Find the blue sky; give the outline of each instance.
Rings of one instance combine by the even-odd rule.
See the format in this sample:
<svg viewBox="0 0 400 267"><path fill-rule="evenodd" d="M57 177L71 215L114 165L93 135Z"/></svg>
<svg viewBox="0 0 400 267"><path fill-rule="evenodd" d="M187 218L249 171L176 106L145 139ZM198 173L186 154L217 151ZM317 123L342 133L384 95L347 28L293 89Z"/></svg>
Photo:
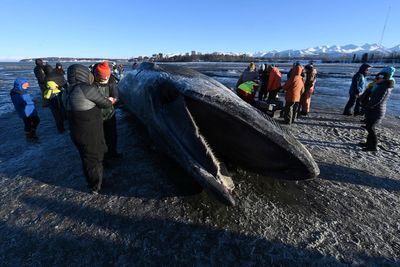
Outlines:
<svg viewBox="0 0 400 267"><path fill-rule="evenodd" d="M180 53L195 50L199 52L250 52L307 48L322 45L337 45L373 43L379 43L389 6L391 8L382 44L389 48L400 44L400 0L333 0L329 1L315 0L300 1L288 0L271 1L263 0L199 0L195 1L181 0L117 0L109 1L61 0L55 1L1 0L0 45L0 59L56 56L79 57L100 57L121 58L158 53Z"/></svg>

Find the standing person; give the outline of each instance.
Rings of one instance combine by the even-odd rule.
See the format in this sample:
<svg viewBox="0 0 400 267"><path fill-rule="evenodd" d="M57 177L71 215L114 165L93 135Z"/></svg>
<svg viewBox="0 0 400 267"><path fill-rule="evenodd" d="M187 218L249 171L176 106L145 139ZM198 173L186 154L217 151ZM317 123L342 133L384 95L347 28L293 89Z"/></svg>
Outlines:
<svg viewBox="0 0 400 267"><path fill-rule="evenodd" d="M44 64L42 59L36 59L35 62L36 65L34 69L34 73L38 83L39 88L40 88L42 99L42 106L44 107L48 106L48 104L47 102L43 100L43 95L46 88L45 82L46 84L45 78L46 78L44 70Z"/></svg>
<svg viewBox="0 0 400 267"><path fill-rule="evenodd" d="M40 119L31 96L27 91L29 87L29 83L25 79L21 78L17 78L14 83L14 87L10 92L11 99L14 106L19 115L22 119L24 123L24 128L27 141L35 141L39 139L36 134L36 130L39 123L40 123Z"/></svg>
<svg viewBox="0 0 400 267"><path fill-rule="evenodd" d="M53 70L50 65L45 65L46 81L46 89L44 93L44 99L49 101L50 109L55 120L57 129L60 134L65 132L64 124L65 116L65 112L64 107L62 101L62 95L63 91L67 88L67 82L65 79L64 74L62 74L62 69L57 68Z"/></svg>
<svg viewBox="0 0 400 267"><path fill-rule="evenodd" d="M366 84L366 80L365 77L371 67L372 66L366 63L363 63L360 67L358 71L352 78L352 82L349 91L349 99L344 109L343 115L352 115L351 110L355 103L354 112L354 116L360 115L360 96L363 92L365 88Z"/></svg>
<svg viewBox="0 0 400 267"><path fill-rule="evenodd" d="M119 64L118 67L119 74L119 78L120 80L123 79L124 75L124 68L123 64Z"/></svg>
<svg viewBox="0 0 400 267"><path fill-rule="evenodd" d="M276 100L276 97L280 89L282 88L281 83L281 77L282 75L278 67L273 64L272 63L269 67L271 68L269 72L269 75L267 87L268 93L268 99L269 101Z"/></svg>
<svg viewBox="0 0 400 267"><path fill-rule="evenodd" d="M260 70L259 69L260 84L260 88L258 96L258 98L261 102L262 101L266 98L268 93L267 90L268 81L270 68L270 65L262 64Z"/></svg>
<svg viewBox="0 0 400 267"><path fill-rule="evenodd" d="M284 109L284 123L289 124L293 123L296 117L297 109L300 99L301 92L304 87L304 83L301 75L303 71L302 65L294 65L292 71L290 79L288 79L283 87L285 91L285 101L286 101Z"/></svg>
<svg viewBox="0 0 400 267"><path fill-rule="evenodd" d="M364 147L363 150L366 151L377 151L377 147L378 139L376 133L376 127L381 121L384 117L386 112L386 108L387 102L392 91L395 85L395 81L393 77L395 71L395 67L385 67L379 74L383 74L383 79L378 80L370 91L370 97L368 102L365 107L366 129L368 132L367 140L366 143L360 143L360 145Z"/></svg>
<svg viewBox="0 0 400 267"><path fill-rule="evenodd" d="M120 73L118 69L117 65L114 61L112 64L112 75L115 79L117 83L120 81Z"/></svg>
<svg viewBox="0 0 400 267"><path fill-rule="evenodd" d="M83 171L89 187L93 194L98 194L101 188L103 176L103 167L102 163L104 154L107 148L105 144L101 112L101 108L110 108L116 99L103 97L99 92L96 86L93 85L94 77L87 67L79 64L73 64L67 70L67 77L69 85L66 91L64 99L68 113L70 128L70 135L72 140L79 152L82 161Z"/></svg>
<svg viewBox="0 0 400 267"><path fill-rule="evenodd" d="M116 116L114 106L106 108L102 108L101 112L102 114L104 135L106 144L108 149L104 156L105 159L111 159L118 158L122 157L122 154L117 152L117 135ZM99 90L100 93L105 97L112 97L118 100L118 91L116 82L111 75L109 65L107 60L102 63L96 64L93 69L93 72L95 80L95 84Z"/></svg>
<svg viewBox="0 0 400 267"><path fill-rule="evenodd" d="M304 116L307 116L310 110L311 98L311 97L314 92L317 75L317 71L313 65L313 63L312 63L305 65L305 76L304 91L301 96L300 103L300 105L301 109L300 114Z"/></svg>
<svg viewBox="0 0 400 267"><path fill-rule="evenodd" d="M55 72L60 74L65 75L65 72L63 68L61 63L56 63L56 65Z"/></svg>

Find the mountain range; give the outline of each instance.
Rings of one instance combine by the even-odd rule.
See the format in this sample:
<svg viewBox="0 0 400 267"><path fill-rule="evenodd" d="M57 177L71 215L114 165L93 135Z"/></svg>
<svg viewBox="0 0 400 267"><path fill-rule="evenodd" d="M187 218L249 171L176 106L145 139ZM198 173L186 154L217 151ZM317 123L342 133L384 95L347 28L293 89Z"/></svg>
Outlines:
<svg viewBox="0 0 400 267"><path fill-rule="evenodd" d="M254 57L290 57L294 58L299 57L314 57L327 56L331 58L346 56L351 56L354 54L360 55L365 53L388 56L394 53L400 53L400 45L395 46L391 48L387 48L383 46L373 43L375 44L366 44L359 46L351 44L342 46L335 45L331 46L327 45L303 49L295 50L293 49L280 51L272 50L274 51L265 52L247 53Z"/></svg>

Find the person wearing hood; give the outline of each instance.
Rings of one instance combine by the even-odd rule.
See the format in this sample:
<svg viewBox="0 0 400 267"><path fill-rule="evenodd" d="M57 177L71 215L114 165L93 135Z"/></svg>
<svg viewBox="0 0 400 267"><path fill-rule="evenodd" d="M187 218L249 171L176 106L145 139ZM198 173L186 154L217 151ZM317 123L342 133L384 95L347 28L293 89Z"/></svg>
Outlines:
<svg viewBox="0 0 400 267"><path fill-rule="evenodd" d="M62 94L67 86L67 82L64 76L61 72L57 72L57 70L52 68L48 63L45 68L46 80L46 88L43 96L44 100L49 102L49 106L55 121L57 129L59 133L65 133L64 122L66 118L65 111L62 102Z"/></svg>
<svg viewBox="0 0 400 267"><path fill-rule="evenodd" d="M41 91L42 95L42 101L43 99L43 94L46 88L45 84L46 82L45 80L46 76L44 70L44 64L42 59L36 59L35 62L36 65L34 69L34 73L38 83L38 85ZM45 101L42 102L43 107L45 107L49 104Z"/></svg>
<svg viewBox="0 0 400 267"><path fill-rule="evenodd" d="M35 141L39 139L36 134L36 130L39 123L40 123L40 119L31 96L28 92L29 84L26 79L21 78L17 78L14 83L14 87L10 92L10 96L13 104L16 110L24 123L24 128L26 137L28 141Z"/></svg>
<svg viewBox="0 0 400 267"><path fill-rule="evenodd" d="M270 70L269 71L269 76L267 85L268 95L268 101L272 101L276 100L278 92L282 89L281 81L281 77L282 75L279 69L276 65L272 64L270 65L269 66Z"/></svg>
<svg viewBox="0 0 400 267"><path fill-rule="evenodd" d="M104 156L106 160L111 159L119 158L123 155L117 152L117 128L115 111L114 106L108 108L104 108L101 110L103 122L103 126L105 141L108 149ZM118 100L118 93L117 84L111 73L108 61L104 61L93 66L93 71L95 82L94 84L96 85L100 93L105 97L112 97Z"/></svg>
<svg viewBox="0 0 400 267"><path fill-rule="evenodd" d="M65 72L63 68L61 63L57 62L56 65L55 72L59 74L65 75Z"/></svg>
<svg viewBox="0 0 400 267"><path fill-rule="evenodd" d="M81 158L84 173L88 186L93 194L98 194L101 188L103 176L103 156L107 149L104 138L103 125L101 113L101 108L109 108L117 101L113 98L107 98L101 95L97 87L93 85L94 79L93 75L88 68L80 64L72 64L67 70L67 77L69 85L66 90L64 98L65 106L67 111L70 130L70 135L71 139L78 150Z"/></svg>
<svg viewBox="0 0 400 267"><path fill-rule="evenodd" d="M368 103L366 104L365 111L366 129L368 133L367 139L366 143L360 143L364 151L377 151L377 147L378 139L376 133L376 127L381 121L384 117L386 112L386 108L387 102L390 96L391 92L395 86L395 80L393 76L395 72L395 67L386 67L378 74L383 76L383 78L378 80L375 84L370 91L370 95Z"/></svg>
<svg viewBox="0 0 400 267"><path fill-rule="evenodd" d="M343 115L352 115L351 110L355 103L354 112L354 116L360 115L361 114L360 109L360 96L363 92L365 89L366 84L366 80L365 78L368 73L370 67L372 66L366 63L363 63L360 67L358 71L352 78L352 80L349 91L349 99L344 109Z"/></svg>
<svg viewBox="0 0 400 267"><path fill-rule="evenodd" d="M286 101L283 113L284 119L284 124L290 124L294 122L296 115L300 99L301 93L304 87L303 79L301 75L303 72L303 67L300 65L294 65L292 69L291 77L287 80L283 88L285 92L285 101Z"/></svg>

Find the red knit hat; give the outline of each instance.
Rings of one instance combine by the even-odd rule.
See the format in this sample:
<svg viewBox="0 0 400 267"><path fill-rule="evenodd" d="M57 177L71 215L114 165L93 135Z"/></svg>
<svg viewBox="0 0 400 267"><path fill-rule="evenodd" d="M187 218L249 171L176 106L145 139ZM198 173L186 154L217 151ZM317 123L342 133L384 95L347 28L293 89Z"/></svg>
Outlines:
<svg viewBox="0 0 400 267"><path fill-rule="evenodd" d="M110 78L111 72L109 66L108 61L103 61L103 63L101 63L97 64L96 70L96 74L103 80L106 80Z"/></svg>

